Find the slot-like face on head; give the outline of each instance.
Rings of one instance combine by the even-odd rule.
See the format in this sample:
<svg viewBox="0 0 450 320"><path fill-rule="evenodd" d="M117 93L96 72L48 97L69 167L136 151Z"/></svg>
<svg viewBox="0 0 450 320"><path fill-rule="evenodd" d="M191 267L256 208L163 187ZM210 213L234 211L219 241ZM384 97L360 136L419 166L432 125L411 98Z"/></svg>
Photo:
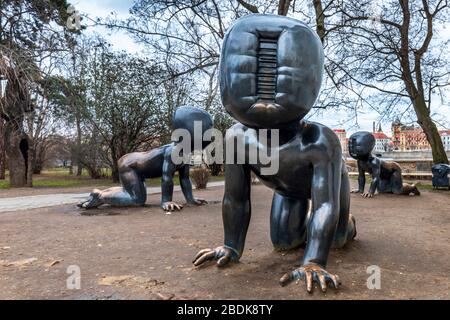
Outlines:
<svg viewBox="0 0 450 320"><path fill-rule="evenodd" d="M357 132L351 135L349 139L348 146L350 155L354 158L357 159L365 158L369 156L373 150L375 146L375 139L372 133L365 131L360 131L362 132Z"/></svg>
<svg viewBox="0 0 450 320"><path fill-rule="evenodd" d="M282 16L258 14L247 16L238 20L227 33L224 40L221 54L220 71L220 84L222 101L227 111L238 121L250 127L257 128L280 128L304 117L312 107L318 95L322 80L324 58L322 45L316 33L300 21Z"/></svg>
<svg viewBox="0 0 450 320"><path fill-rule="evenodd" d="M188 131L190 135L192 148L194 147L194 139L201 139L202 143L202 148L205 148L211 141L203 141L203 136L205 132L209 129L213 128L213 122L212 118L209 113L201 109L193 107L187 106L179 106L174 113L172 121L174 130L179 129L184 129ZM201 127L201 132L195 132L195 126L196 122L200 129ZM200 134L202 136L196 136Z"/></svg>

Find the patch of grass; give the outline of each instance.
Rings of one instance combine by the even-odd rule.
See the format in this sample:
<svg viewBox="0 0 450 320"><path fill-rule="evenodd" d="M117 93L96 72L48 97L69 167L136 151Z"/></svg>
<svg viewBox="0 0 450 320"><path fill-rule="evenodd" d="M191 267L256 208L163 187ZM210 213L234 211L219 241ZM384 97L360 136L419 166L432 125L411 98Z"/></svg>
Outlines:
<svg viewBox="0 0 450 320"><path fill-rule="evenodd" d="M420 181L418 185L417 186L419 190L434 190L434 189L431 182L427 181L426 183L421 181ZM438 190L445 190L447 189L441 188Z"/></svg>
<svg viewBox="0 0 450 320"><path fill-rule="evenodd" d="M42 175L37 175L33 177L33 188L54 188L83 187L100 187L119 186L119 183L115 183L110 179L92 179L85 177L68 176L68 169L64 170L59 170L60 168L43 171ZM146 179L146 185L149 187L159 187L161 184L161 178L154 178L152 179ZM11 188L8 179L4 180L0 180L0 189L6 189ZM217 181L223 181L225 176L211 176L209 180L210 182ZM179 186L179 178L177 174L174 178L174 184Z"/></svg>
<svg viewBox="0 0 450 320"><path fill-rule="evenodd" d="M112 182L112 180L106 179L97 180L91 179L73 179L67 178L69 179L56 179L34 180L33 183L33 188L64 188L71 187L108 186L113 186L118 184ZM10 188L9 180L0 180L0 189L6 189Z"/></svg>
<svg viewBox="0 0 450 320"><path fill-rule="evenodd" d="M41 175L62 176L70 176L70 171L68 167L59 167L57 168L50 168L43 170L42 169ZM102 170L101 168L101 173L106 177L110 177L111 175L111 169L107 168L103 168ZM84 168L81 172L81 176L77 178L84 177L89 177L89 172L85 169Z"/></svg>
<svg viewBox="0 0 450 320"><path fill-rule="evenodd" d="M76 187L101 186L111 186L118 185L117 183L113 183L112 180L106 179L97 180L91 179L65 179L63 180L38 180L33 182L33 187L40 188L57 188L72 187Z"/></svg>
<svg viewBox="0 0 450 320"><path fill-rule="evenodd" d="M0 180L0 189L5 189L9 188L9 182L6 180Z"/></svg>
<svg viewBox="0 0 450 320"><path fill-rule="evenodd" d="M210 176L209 178L209 182L225 181L223 180L225 179L223 175L218 175L220 176Z"/></svg>

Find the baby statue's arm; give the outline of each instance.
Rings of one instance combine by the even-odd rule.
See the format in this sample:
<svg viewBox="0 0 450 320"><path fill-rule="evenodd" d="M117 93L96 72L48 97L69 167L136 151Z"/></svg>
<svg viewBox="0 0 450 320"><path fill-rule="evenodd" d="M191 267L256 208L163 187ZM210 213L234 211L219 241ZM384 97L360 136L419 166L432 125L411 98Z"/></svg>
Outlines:
<svg viewBox="0 0 450 320"><path fill-rule="evenodd" d="M361 160L359 160L357 161L358 171L358 188L351 191L351 193L359 193L363 194L364 192L366 180L365 174L365 170L362 168L361 164Z"/></svg>
<svg viewBox="0 0 450 320"><path fill-rule="evenodd" d="M161 201L161 208L166 211L170 211L181 210L183 206L177 203L172 201L174 182L173 184L173 179L176 169L176 165L172 162L171 157L172 147L170 146L166 148L164 155L162 167L162 171L161 194L162 192Z"/></svg>
<svg viewBox="0 0 450 320"><path fill-rule="evenodd" d="M189 175L189 164L185 164L177 171L179 172L180 182L181 188L184 195L187 203L192 204L198 205L207 204L207 201L203 199L195 198L193 195L192 190L192 186L191 181Z"/></svg>
<svg viewBox="0 0 450 320"><path fill-rule="evenodd" d="M372 167L372 181L368 192L363 194L364 198L365 197L371 198L374 197L376 191L380 182L381 164L379 160L375 158L370 164Z"/></svg>

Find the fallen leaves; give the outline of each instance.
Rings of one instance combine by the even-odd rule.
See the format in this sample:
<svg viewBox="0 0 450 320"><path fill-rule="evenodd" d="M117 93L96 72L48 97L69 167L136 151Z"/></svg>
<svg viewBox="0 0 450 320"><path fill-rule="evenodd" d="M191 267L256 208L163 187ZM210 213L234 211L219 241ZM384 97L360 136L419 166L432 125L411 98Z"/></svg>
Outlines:
<svg viewBox="0 0 450 320"><path fill-rule="evenodd" d="M34 262L38 260L38 258L34 257L30 257L32 258L28 258L14 261L0 260L0 266L7 267L17 267L21 268L30 265ZM52 267L61 263L64 260L51 260L51 261L43 265L47 268Z"/></svg>
<svg viewBox="0 0 450 320"><path fill-rule="evenodd" d="M10 266L17 267L22 267L30 264L38 260L37 258L33 257L31 258L30 258L14 261L10 262L6 261L2 261L2 265L6 267L12 267Z"/></svg>
<svg viewBox="0 0 450 320"><path fill-rule="evenodd" d="M46 264L46 267L51 267L56 265L60 263L62 261L60 260L54 260Z"/></svg>
<svg viewBox="0 0 450 320"><path fill-rule="evenodd" d="M157 297L162 300L172 300L175 296L174 294L170 294L166 295L159 293L157 293Z"/></svg>

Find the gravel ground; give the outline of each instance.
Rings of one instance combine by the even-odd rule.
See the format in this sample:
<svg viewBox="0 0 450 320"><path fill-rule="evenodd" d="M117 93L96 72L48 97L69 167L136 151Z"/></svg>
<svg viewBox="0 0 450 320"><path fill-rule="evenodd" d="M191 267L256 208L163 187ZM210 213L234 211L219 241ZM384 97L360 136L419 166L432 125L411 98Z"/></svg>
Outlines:
<svg viewBox="0 0 450 320"><path fill-rule="evenodd" d="M343 283L341 290L329 290L326 295L318 291L311 295L307 294L303 282L283 288L278 285L279 278L286 272L296 268L303 253L302 249L284 253L273 251L269 237L269 215L272 191L259 184L252 189L252 220L248 233L246 249L240 263L220 270L213 265L198 269L192 267L191 260L199 249L222 245L223 233L221 213L222 186L194 192L198 195L210 201L210 205L199 207L188 206L178 213L166 215L158 207L160 195L150 195L147 207L126 209L106 208L88 211L89 215L72 205L67 205L0 213L0 299L421 299L449 299L450 285L449 275L450 269L450 191L426 191L419 197L379 195L372 199L364 199L357 195L352 195L352 212L357 219L358 237L343 249L331 251L328 270L339 275ZM381 290L369 290L366 285L367 267L377 265L381 270ZM79 268L81 273L81 289L67 289L68 271ZM175 192L175 199L182 202L181 192Z"/></svg>

